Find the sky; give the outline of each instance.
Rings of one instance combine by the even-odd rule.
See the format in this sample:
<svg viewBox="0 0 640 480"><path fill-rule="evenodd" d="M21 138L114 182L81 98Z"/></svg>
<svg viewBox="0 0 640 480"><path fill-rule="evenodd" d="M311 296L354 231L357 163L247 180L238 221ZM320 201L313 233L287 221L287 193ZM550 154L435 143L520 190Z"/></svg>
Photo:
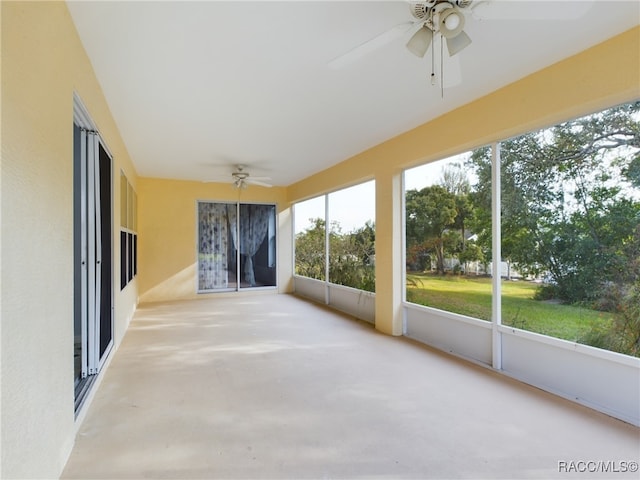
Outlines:
<svg viewBox="0 0 640 480"><path fill-rule="evenodd" d="M348 233L360 228L369 220L375 221L375 181L370 181L328 194L329 202L330 223L335 221L339 223L343 233ZM406 170L404 174L404 180L405 190L420 189L441 182L443 170L449 165L462 162L469 157L470 151L461 154ZM311 226L310 218L325 218L325 195L295 204L295 234L299 233ZM640 198L640 190L628 187L627 192L628 196ZM468 172L469 181L472 186L478 180L472 172Z"/></svg>
<svg viewBox="0 0 640 480"><path fill-rule="evenodd" d="M343 233L348 233L363 226L367 220L375 221L375 181L370 181L328 194L329 200L330 223L336 220L340 225ZM449 164L462 162L470 153L465 153L447 158L439 161L405 170L404 182L406 190L415 189L420 189L439 182L444 168ZM310 218L325 218L325 197L323 195L306 201L300 202L295 205L295 234L299 233L311 226ZM471 177L469 182L474 183Z"/></svg>
<svg viewBox="0 0 640 480"><path fill-rule="evenodd" d="M336 221L340 224L343 233L347 233L363 226L367 220L375 221L375 181L370 181L329 194L330 222ZM325 218L325 201L323 196L295 204L295 234L299 233L310 226L309 218Z"/></svg>
<svg viewBox="0 0 640 480"><path fill-rule="evenodd" d="M412 168L405 171L404 180L405 190L420 189L440 182L443 170L446 166L457 163L461 163L469 157L470 152L456 155L438 161ZM474 180L470 174L469 177L470 184L474 184Z"/></svg>

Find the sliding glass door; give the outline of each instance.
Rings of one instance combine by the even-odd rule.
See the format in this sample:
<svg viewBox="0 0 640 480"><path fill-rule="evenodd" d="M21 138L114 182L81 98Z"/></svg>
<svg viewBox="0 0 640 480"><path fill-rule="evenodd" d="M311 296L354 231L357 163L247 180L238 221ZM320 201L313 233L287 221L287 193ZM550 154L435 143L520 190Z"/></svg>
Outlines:
<svg viewBox="0 0 640 480"><path fill-rule="evenodd" d="M237 204L200 202L198 206L198 292L204 292L226 290L235 290L237 286L236 277L235 258L233 248L235 234L232 230L231 219L236 219Z"/></svg>
<svg viewBox="0 0 640 480"><path fill-rule="evenodd" d="M276 254L275 205L240 204L239 213L239 242L235 248L239 248L241 288L247 288L269 286L276 286Z"/></svg>
<svg viewBox="0 0 640 480"><path fill-rule="evenodd" d="M198 202L198 291L202 293L217 291L232 291L240 289L276 286L276 205L224 203L216 202Z"/></svg>
<svg viewBox="0 0 640 480"><path fill-rule="evenodd" d="M77 411L88 391L92 379L100 370L113 344L113 290L112 165L112 161L98 134L78 121L74 123L74 342L75 406Z"/></svg>

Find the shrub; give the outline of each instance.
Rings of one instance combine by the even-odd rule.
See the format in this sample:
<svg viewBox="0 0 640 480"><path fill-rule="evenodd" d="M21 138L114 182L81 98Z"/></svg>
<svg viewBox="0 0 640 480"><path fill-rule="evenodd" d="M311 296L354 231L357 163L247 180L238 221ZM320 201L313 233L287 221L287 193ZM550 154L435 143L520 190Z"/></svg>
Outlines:
<svg viewBox="0 0 640 480"><path fill-rule="evenodd" d="M579 342L593 346L635 356L640 356L640 280L625 291L619 288L609 290L609 295L602 301L613 302L606 307L614 306L616 316L612 324L601 324L594 326Z"/></svg>

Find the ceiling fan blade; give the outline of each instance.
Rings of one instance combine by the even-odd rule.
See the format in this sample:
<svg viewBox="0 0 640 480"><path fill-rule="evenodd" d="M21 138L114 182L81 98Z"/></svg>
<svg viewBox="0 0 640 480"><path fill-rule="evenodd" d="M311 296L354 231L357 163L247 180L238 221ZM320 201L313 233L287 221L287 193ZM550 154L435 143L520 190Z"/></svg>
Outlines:
<svg viewBox="0 0 640 480"><path fill-rule="evenodd" d="M454 37L450 38L446 38L446 42L448 51L450 56L454 56L472 43L472 41L468 35L462 30L459 34Z"/></svg>
<svg viewBox="0 0 640 480"><path fill-rule="evenodd" d="M567 20L579 18L594 6L595 0L565 1L567 2L554 2L542 0L480 0L474 2L470 8L472 13L473 17L479 20Z"/></svg>
<svg viewBox="0 0 640 480"><path fill-rule="evenodd" d="M443 54L444 43L446 39L440 35L436 35L434 39L433 49L437 52L437 60L433 66L435 76L433 85L437 85L444 90L455 87L462 84L462 72L460 56L451 56Z"/></svg>
<svg viewBox="0 0 640 480"><path fill-rule="evenodd" d="M252 180L265 181L270 181L271 179L271 177L265 176L255 176L251 175L249 178Z"/></svg>
<svg viewBox="0 0 640 480"><path fill-rule="evenodd" d="M328 64L329 67L335 69L344 67L358 60L380 48L406 33L416 22L403 22L363 43L349 51L331 60Z"/></svg>
<svg viewBox="0 0 640 480"><path fill-rule="evenodd" d="M440 71L440 77L443 84L443 88L446 89L454 87L462 84L462 75L460 59L458 56L452 57L444 56L443 61L443 71Z"/></svg>
<svg viewBox="0 0 640 480"><path fill-rule="evenodd" d="M226 176L219 175L215 175L213 176L207 176L203 179L202 180L203 183L225 183L229 182L229 177L225 175Z"/></svg>
<svg viewBox="0 0 640 480"><path fill-rule="evenodd" d="M272 186L271 184L258 180L257 180L254 178L250 177L244 180L247 183L260 186L271 188Z"/></svg>

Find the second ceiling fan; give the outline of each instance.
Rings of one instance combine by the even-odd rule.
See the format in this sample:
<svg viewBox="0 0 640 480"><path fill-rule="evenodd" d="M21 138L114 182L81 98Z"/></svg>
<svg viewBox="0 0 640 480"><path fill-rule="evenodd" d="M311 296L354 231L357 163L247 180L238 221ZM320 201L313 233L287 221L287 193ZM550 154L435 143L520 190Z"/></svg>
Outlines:
<svg viewBox="0 0 640 480"><path fill-rule="evenodd" d="M249 184L257 185L265 187L272 187L271 183L267 183L267 181L272 180L268 177L261 177L251 176L245 169L245 165L237 165L235 170L231 174L233 181L234 186L239 189L245 189Z"/></svg>

